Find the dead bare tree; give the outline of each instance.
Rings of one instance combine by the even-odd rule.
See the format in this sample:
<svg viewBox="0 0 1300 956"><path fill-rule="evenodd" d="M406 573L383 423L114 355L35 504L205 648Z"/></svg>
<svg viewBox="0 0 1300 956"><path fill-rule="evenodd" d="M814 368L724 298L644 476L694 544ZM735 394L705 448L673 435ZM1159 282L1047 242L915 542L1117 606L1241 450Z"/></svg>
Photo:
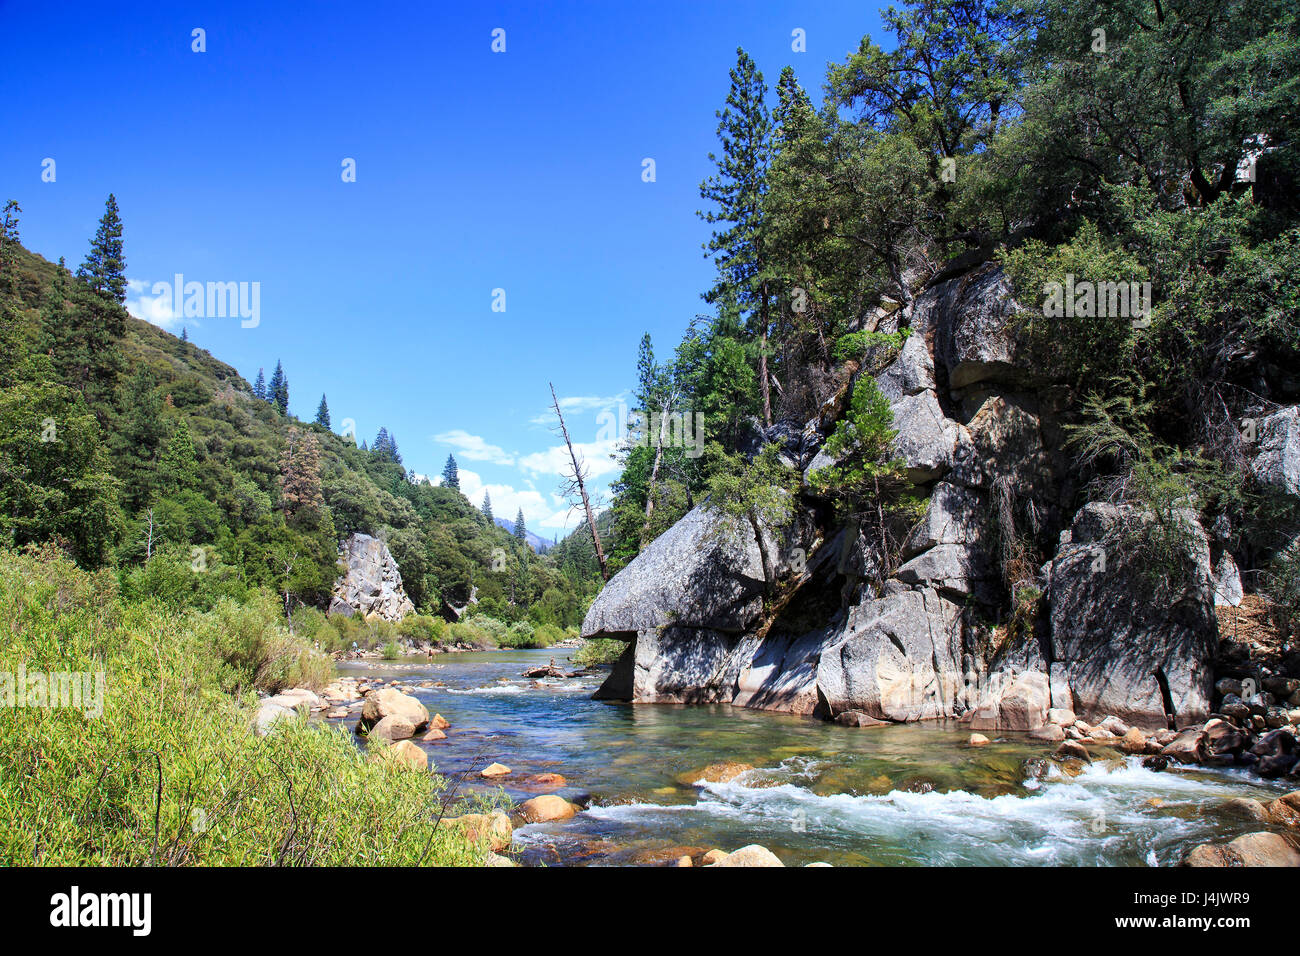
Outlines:
<svg viewBox="0 0 1300 956"><path fill-rule="evenodd" d="M603 580L608 581L606 560L597 527L594 513L586 487L584 470L579 457L572 444L558 401L553 384L548 382L553 398L553 409L558 421L558 430L565 442L572 464L572 472L567 477L567 482L563 493L566 498L572 498L575 492L580 498L586 517Z"/></svg>

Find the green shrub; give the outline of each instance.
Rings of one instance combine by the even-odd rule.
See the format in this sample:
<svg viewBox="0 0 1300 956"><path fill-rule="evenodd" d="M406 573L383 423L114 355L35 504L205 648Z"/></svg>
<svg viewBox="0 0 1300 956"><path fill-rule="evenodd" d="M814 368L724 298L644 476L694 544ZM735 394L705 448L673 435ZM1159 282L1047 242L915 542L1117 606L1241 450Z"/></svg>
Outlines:
<svg viewBox="0 0 1300 956"><path fill-rule="evenodd" d="M441 778L399 767L393 761L367 759L343 731L296 720L277 723L265 738L251 734L252 704L246 677L276 661L299 661L310 656L303 642L271 619L272 599L242 610L223 598L209 614L179 613L160 604L120 601L112 574L88 574L52 552L20 555L0 550L0 670L103 672L102 713L90 708L12 708L0 725L0 865L112 866L169 865L475 865L484 855L453 828L437 827L444 797ZM230 696L225 689L232 674L241 675L243 696ZM227 644L215 639L227 627L237 633Z"/></svg>
<svg viewBox="0 0 1300 956"><path fill-rule="evenodd" d="M600 664L612 664L623 654L630 645L626 642L612 639L595 639L584 641L575 651L572 656L573 663L582 667L588 667Z"/></svg>

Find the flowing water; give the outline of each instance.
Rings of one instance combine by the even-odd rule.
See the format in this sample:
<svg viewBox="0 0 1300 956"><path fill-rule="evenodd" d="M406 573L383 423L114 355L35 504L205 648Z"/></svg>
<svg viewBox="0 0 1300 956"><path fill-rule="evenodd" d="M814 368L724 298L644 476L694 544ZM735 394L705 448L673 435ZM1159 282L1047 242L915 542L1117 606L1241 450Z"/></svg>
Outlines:
<svg viewBox="0 0 1300 956"><path fill-rule="evenodd" d="M761 843L791 865L820 861L840 865L1171 865L1193 845L1260 829L1222 810L1225 799L1242 795L1268 800L1287 790L1231 770L1155 771L1141 768L1139 758L1100 758L1075 778L1043 759L1053 748L1007 733L979 750L968 746L969 730L957 724L846 728L813 720L722 706L626 705L589 699L605 674L534 682L520 674L551 659L572 670L565 650L450 653L428 661L340 665L344 674L404 681L404 689L453 724L445 741L422 744L440 774L465 776L464 790L490 793L500 787L516 802L538 794L522 778L541 772L561 773L569 784L555 793L590 806L570 822L524 826L514 840L521 863L575 865L661 862L695 850ZM755 767L727 784L692 785L696 770L724 759ZM514 771L498 785L481 779L477 772L495 760ZM409 681L441 683L425 688Z"/></svg>

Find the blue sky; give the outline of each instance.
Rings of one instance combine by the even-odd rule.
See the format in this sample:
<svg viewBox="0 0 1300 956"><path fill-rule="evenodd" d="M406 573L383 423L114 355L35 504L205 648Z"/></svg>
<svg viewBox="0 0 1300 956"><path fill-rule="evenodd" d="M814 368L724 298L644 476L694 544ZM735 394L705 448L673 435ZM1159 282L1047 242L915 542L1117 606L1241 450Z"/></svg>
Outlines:
<svg viewBox="0 0 1300 956"><path fill-rule="evenodd" d="M367 441L384 425L396 435L407 467L436 477L449 451L457 455L465 490L477 504L486 486L500 516L522 507L531 529L552 538L578 521L556 495L563 456L546 414L552 380L599 490L613 478L608 422L633 384L637 343L649 331L661 356L669 354L691 317L708 309L699 297L713 271L700 249L710 230L695 214L737 45L749 50L771 86L787 63L816 98L828 61L838 61L881 26L875 8L859 3L348 3L168 5L84 4L55 16L46 3L0 0L0 183L21 205L24 244L47 257L80 263L109 191L115 193L124 219L131 310L191 339L251 379L281 358L290 381L292 412L309 419L326 392L336 428L348 417ZM246 329L237 318L176 319L152 289L178 272L191 282L260 282L260 322ZM192 51L194 28L205 30L206 53ZM805 31L807 52L792 51L793 30ZM490 49L497 28L505 30L505 53ZM641 179L645 158L655 161L655 182ZM356 182L343 182L342 163L356 163ZM54 159L54 182L41 181L45 159ZM492 310L495 289L505 292L505 312Z"/></svg>

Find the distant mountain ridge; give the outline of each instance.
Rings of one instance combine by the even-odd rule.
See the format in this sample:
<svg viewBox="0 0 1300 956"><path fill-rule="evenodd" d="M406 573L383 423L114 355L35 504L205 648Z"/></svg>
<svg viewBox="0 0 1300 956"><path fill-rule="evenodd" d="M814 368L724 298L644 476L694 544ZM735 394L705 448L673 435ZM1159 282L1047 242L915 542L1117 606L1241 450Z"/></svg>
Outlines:
<svg viewBox="0 0 1300 956"><path fill-rule="evenodd" d="M549 550L556 546L557 541L544 539L525 528L525 538L530 547L537 553L542 553L543 548ZM495 517L494 522L513 536L515 528L514 522L500 517Z"/></svg>

